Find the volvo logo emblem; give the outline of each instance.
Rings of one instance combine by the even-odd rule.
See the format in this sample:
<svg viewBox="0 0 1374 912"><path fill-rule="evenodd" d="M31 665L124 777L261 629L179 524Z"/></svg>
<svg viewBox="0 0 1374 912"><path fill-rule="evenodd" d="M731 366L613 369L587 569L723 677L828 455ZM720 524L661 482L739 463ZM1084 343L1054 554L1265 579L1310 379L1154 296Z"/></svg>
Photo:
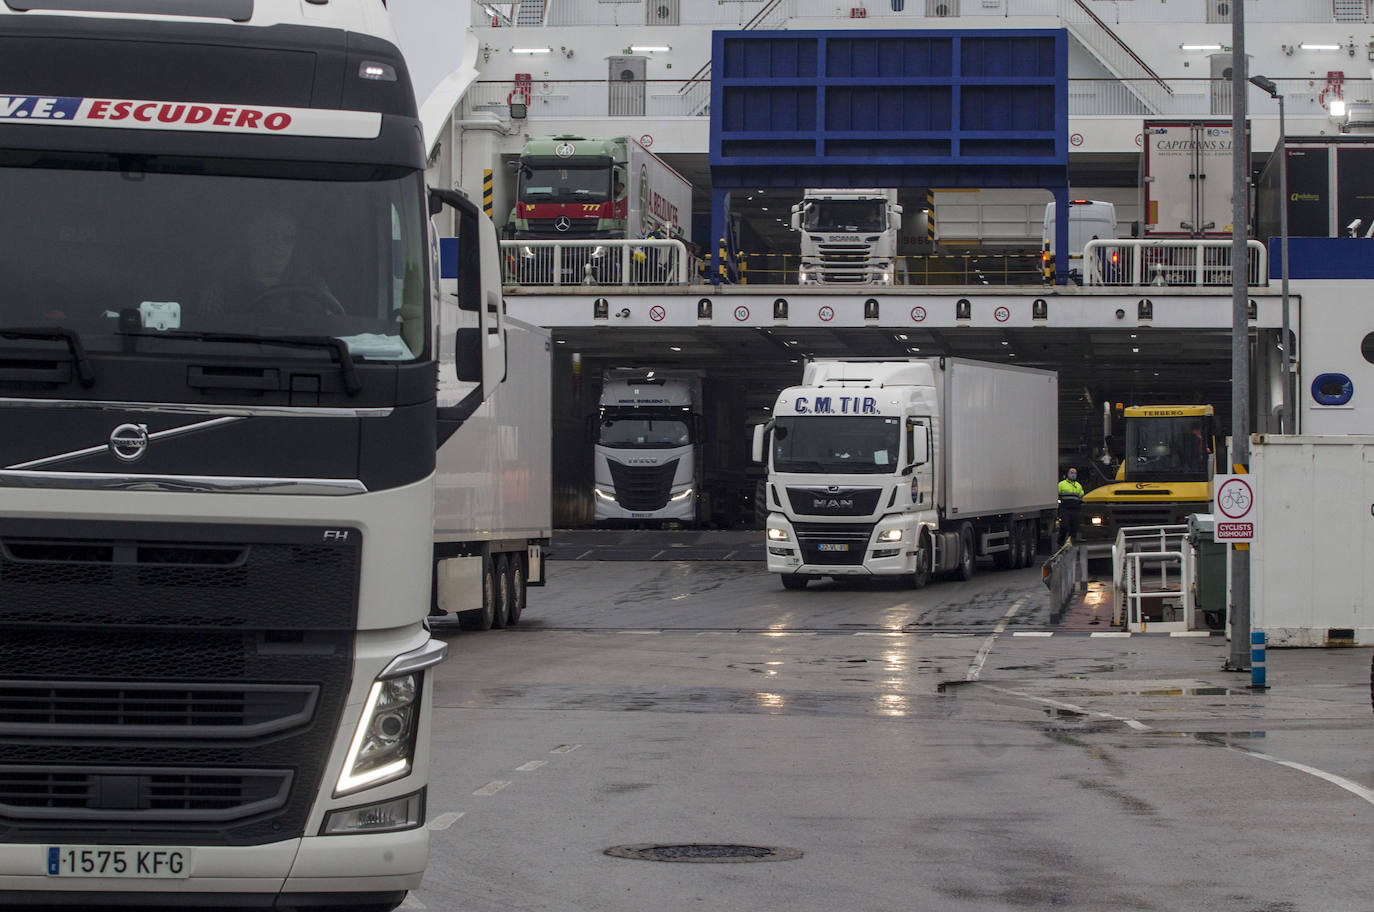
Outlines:
<svg viewBox="0 0 1374 912"><path fill-rule="evenodd" d="M564 232L568 231L573 226L570 218L566 216L560 216L554 220L554 226L557 231Z"/></svg>
<svg viewBox="0 0 1374 912"><path fill-rule="evenodd" d="M147 425L129 423L121 425L114 429L109 438L109 449L118 460L130 463L137 461L145 455L149 441Z"/></svg>

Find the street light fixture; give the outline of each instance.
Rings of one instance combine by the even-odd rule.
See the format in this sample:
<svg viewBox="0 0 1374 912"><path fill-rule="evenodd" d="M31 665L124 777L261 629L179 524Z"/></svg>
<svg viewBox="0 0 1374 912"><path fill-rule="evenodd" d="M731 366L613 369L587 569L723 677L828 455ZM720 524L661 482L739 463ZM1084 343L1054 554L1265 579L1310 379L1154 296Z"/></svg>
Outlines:
<svg viewBox="0 0 1374 912"><path fill-rule="evenodd" d="M1292 409L1291 380L1291 354L1289 350L1289 298L1288 207L1285 112L1284 97L1279 91L1275 81L1262 75L1251 76L1249 82L1267 93L1279 102L1279 136L1276 151L1279 160L1280 200L1280 236L1282 333L1280 343L1283 377L1283 402L1280 417L1280 433L1288 433L1294 430L1296 416Z"/></svg>

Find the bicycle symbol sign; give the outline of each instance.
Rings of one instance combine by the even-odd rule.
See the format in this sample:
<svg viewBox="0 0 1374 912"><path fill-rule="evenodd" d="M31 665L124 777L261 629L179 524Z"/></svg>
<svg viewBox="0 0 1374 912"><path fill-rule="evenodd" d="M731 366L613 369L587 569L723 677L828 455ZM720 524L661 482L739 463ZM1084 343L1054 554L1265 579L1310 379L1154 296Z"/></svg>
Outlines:
<svg viewBox="0 0 1374 912"><path fill-rule="evenodd" d="M1215 516L1213 539L1218 542L1254 541L1256 525L1254 511L1256 497L1251 476L1235 475L1218 475L1215 479L1216 485L1213 509Z"/></svg>
<svg viewBox="0 0 1374 912"><path fill-rule="evenodd" d="M650 318L655 322L660 322L664 320L666 316L666 310L661 305L655 305L650 309L649 314Z"/></svg>

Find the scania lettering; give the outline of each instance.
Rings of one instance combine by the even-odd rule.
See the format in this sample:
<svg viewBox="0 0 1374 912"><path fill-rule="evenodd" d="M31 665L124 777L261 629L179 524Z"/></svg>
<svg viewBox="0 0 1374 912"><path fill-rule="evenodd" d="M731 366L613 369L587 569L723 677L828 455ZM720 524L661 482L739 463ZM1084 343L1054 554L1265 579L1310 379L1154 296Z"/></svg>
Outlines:
<svg viewBox="0 0 1374 912"><path fill-rule="evenodd" d="M429 850L426 823L433 668L447 651L427 630L436 552L436 465L455 464L454 448L496 449L472 427L504 376L520 377L526 366L506 353L498 242L491 222L460 192L425 189L426 149L408 73L381 0L172 0L86 3L0 3L0 271L0 420L0 799L0 906L392 909L420 882ZM438 287L439 235L452 236L462 271L450 295Z"/></svg>
<svg viewBox="0 0 1374 912"><path fill-rule="evenodd" d="M766 569L780 575L785 589L802 589L814 578L904 576L916 589L924 586L937 571L968 579L984 555L1003 568L1028 567L1054 519L1057 434L1057 376L1050 372L954 359L929 358L894 361L856 359L808 361L800 386L782 390L772 410L773 420L754 429L754 460L767 463Z"/></svg>

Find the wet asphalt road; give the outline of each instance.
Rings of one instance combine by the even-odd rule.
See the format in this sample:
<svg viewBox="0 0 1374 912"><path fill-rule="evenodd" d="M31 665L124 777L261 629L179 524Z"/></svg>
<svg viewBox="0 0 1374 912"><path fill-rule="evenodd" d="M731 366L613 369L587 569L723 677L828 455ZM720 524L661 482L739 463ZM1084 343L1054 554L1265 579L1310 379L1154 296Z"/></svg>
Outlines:
<svg viewBox="0 0 1374 912"><path fill-rule="evenodd" d="M440 632L452 651L437 673L430 813L433 851L423 886L403 908L439 910L586 910L590 912L713 910L1224 910L1238 912L1374 911L1368 845L1374 822L1374 753L1367 649L1270 651L1268 693L1252 693L1248 676L1221 671L1229 649L1223 637L1094 637L1054 629L1038 570L981 573L970 583L941 582L917 592L895 586L819 584L791 593L751 559L612 561L561 552L517 629L480 633ZM800 849L800 859L762 863L668 863L608 857L607 847L645 843L739 845Z"/></svg>

